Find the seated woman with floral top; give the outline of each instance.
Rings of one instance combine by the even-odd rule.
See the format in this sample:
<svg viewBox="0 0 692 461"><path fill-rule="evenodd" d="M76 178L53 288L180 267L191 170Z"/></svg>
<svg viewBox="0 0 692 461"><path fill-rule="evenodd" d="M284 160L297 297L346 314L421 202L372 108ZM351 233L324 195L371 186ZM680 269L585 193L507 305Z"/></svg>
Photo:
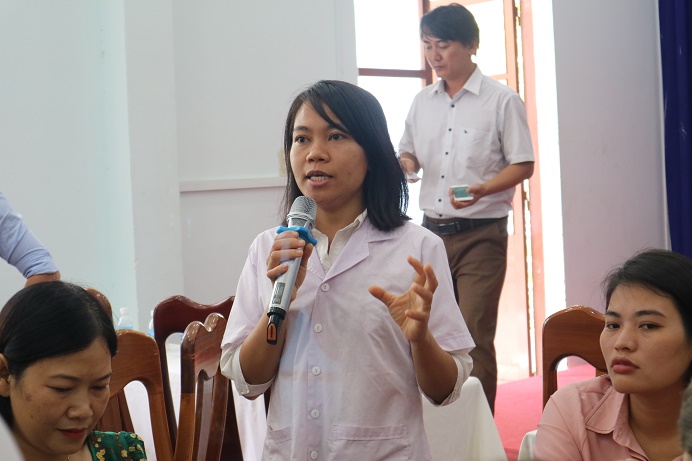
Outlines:
<svg viewBox="0 0 692 461"><path fill-rule="evenodd" d="M109 384L111 376L111 361L117 350L117 340L112 320L94 297L81 287L61 281L50 281L29 286L15 294L0 311L0 414L11 429L20 450L26 461L146 460L143 441L136 434L125 432L116 433L93 430L104 412L109 399Z"/></svg>

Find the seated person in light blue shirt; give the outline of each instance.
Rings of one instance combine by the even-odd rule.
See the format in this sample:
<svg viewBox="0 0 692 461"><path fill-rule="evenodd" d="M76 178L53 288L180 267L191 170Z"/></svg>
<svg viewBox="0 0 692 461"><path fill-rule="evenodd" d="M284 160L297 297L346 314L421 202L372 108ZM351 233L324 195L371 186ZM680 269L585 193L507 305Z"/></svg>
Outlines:
<svg viewBox="0 0 692 461"><path fill-rule="evenodd" d="M13 210L9 202L4 195L0 192L0 257L18 269L27 280L25 286L44 281L60 279L60 274L49 252L32 233L23 221L21 216Z"/></svg>

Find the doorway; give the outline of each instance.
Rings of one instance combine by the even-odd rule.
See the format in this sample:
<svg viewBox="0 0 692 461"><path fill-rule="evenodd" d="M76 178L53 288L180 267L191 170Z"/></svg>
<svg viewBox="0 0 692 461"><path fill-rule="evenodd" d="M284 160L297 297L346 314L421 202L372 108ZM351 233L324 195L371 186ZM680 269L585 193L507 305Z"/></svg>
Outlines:
<svg viewBox="0 0 692 461"><path fill-rule="evenodd" d="M355 0L357 57L359 70L358 84L375 95L383 106L389 127L390 136L395 147L403 134L405 118L414 96L424 87L432 83L435 78L424 58L418 34L419 18L428 10L453 1L403 0ZM540 227L540 211L535 211L530 200L538 199L538 167L532 179L517 187L508 224L508 267L500 303L498 326L495 343L498 361L498 378L500 382L522 379L536 373L539 353L536 324L541 325L544 306L535 306L543 300L541 295L536 296L534 287L542 289L540 270L537 275L533 269L542 255L533 252L541 246L534 243L536 225ZM526 32L520 26L519 6L515 5L514 0L456 0L473 12L480 29L480 45L476 61L485 74L513 88L526 100L524 78L520 70L527 64L521 52L521 41L518 37ZM418 205L419 186L413 183L410 188L409 213L415 223L421 223L423 214ZM535 116L531 127L535 150ZM383 24L397 24L392 27L382 28ZM533 105L526 102L527 114Z"/></svg>

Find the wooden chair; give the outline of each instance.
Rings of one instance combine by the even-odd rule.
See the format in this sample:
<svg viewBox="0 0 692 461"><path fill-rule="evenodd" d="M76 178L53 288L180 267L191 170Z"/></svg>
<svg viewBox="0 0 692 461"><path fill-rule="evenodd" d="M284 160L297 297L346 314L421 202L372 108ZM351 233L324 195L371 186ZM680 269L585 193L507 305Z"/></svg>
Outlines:
<svg viewBox="0 0 692 461"><path fill-rule="evenodd" d="M120 428L125 431L134 432L133 424L126 400L124 391L120 391L119 393L111 397L107 406L102 420L108 421L114 427ZM96 298L100 304L107 313L110 318L112 318L112 308L110 303L106 296L99 291L93 288L86 288L86 291Z"/></svg>
<svg viewBox="0 0 692 461"><path fill-rule="evenodd" d="M112 375L110 385L111 402L130 382L139 381L144 385L148 396L151 425L157 459L164 460L173 460L173 449L167 421L164 397L164 387L159 358L158 348L155 340L147 335L134 330L119 330L116 332L118 341L118 352L112 362ZM96 428L100 430L117 431L124 430L133 431L132 424L122 421L116 413L106 411Z"/></svg>
<svg viewBox="0 0 692 461"><path fill-rule="evenodd" d="M543 407L547 404L550 397L557 389L557 366L562 359L571 356L580 357L596 368L596 375L607 373L607 368L600 346L600 335L603 330L605 321L603 314L587 306L573 306L554 313L545 320L543 327Z"/></svg>
<svg viewBox="0 0 692 461"><path fill-rule="evenodd" d="M189 324L196 321L203 322L210 313L218 313L228 320L234 299L233 295L218 303L209 305L197 303L183 296L171 296L158 303L154 310L153 316L154 334L158 347L160 360L164 378L164 388L169 430L173 439L176 440L178 432L172 397L166 352L166 341L170 335L184 332ZM223 438L222 459L227 460L242 460L242 453L233 398L230 394L227 400L225 431Z"/></svg>
<svg viewBox="0 0 692 461"><path fill-rule="evenodd" d="M218 313L211 313L203 324L196 321L189 324L184 333L181 345L181 389L180 412L174 461L220 461L226 416L227 402L229 395L229 380L221 374L219 363L221 356L221 344L225 330L226 319Z"/></svg>
<svg viewBox="0 0 692 461"><path fill-rule="evenodd" d="M85 290L95 297L104 309L112 319L112 308L110 303L106 296L99 291L93 288L85 288Z"/></svg>

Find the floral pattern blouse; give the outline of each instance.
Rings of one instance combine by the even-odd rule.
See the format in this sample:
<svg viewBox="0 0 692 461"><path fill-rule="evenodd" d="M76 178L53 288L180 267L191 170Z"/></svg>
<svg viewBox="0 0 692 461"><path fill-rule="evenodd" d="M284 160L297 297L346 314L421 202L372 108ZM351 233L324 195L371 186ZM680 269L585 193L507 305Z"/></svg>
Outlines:
<svg viewBox="0 0 692 461"><path fill-rule="evenodd" d="M87 443L94 461L120 461L124 460L133 461L145 460L147 459L144 447L144 442L137 434L128 432L109 432L93 431L87 438Z"/></svg>

